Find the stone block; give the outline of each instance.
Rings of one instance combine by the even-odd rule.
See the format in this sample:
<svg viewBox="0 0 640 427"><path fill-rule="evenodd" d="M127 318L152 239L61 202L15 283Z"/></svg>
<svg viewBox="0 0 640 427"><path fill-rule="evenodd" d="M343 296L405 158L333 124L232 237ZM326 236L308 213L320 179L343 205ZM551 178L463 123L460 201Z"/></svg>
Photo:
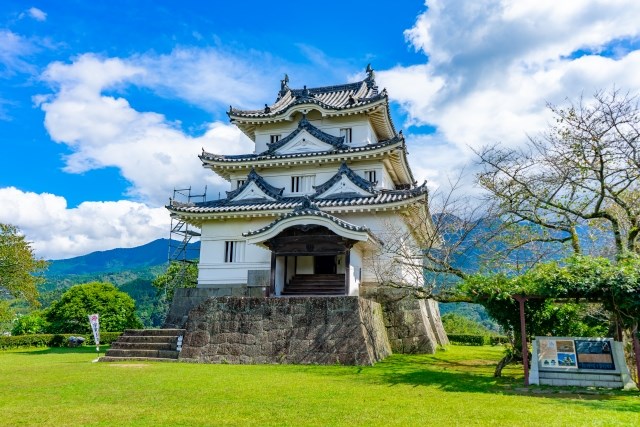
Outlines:
<svg viewBox="0 0 640 427"><path fill-rule="evenodd" d="M219 297L209 299L191 312L192 319L188 323L191 327L202 326L211 333L209 343L203 347L191 347L182 354L190 356L188 360L213 363L322 363L371 364L391 354L383 322L382 309L378 303L356 297L314 298L253 298ZM293 322L294 315L299 322Z"/></svg>

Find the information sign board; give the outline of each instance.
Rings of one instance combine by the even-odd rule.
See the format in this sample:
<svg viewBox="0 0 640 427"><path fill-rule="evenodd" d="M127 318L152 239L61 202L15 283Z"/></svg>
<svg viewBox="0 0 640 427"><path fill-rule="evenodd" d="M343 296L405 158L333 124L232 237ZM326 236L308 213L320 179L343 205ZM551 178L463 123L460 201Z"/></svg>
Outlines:
<svg viewBox="0 0 640 427"><path fill-rule="evenodd" d="M615 370L615 367L611 345L610 341L604 340L600 340L596 341L592 340L576 340L575 343L576 344L578 368L582 369Z"/></svg>

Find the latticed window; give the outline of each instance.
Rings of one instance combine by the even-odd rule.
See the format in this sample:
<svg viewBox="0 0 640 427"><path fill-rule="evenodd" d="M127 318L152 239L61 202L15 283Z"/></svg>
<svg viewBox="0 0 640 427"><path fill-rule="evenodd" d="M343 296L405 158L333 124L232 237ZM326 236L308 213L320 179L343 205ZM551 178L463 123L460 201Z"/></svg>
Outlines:
<svg viewBox="0 0 640 427"><path fill-rule="evenodd" d="M244 259L244 255L245 241L225 241L225 245L224 262L229 263L242 262Z"/></svg>
<svg viewBox="0 0 640 427"><path fill-rule="evenodd" d="M377 183L377 175L375 170L368 170L364 171L364 178L373 183Z"/></svg>
<svg viewBox="0 0 640 427"><path fill-rule="evenodd" d="M239 179L238 181L237 179L237 184L236 188L240 188L243 184L244 186L245 180L241 179Z"/></svg>
<svg viewBox="0 0 640 427"><path fill-rule="evenodd" d="M273 134L275 135L270 135L270 143L274 143L279 141L281 137L281 135L279 134Z"/></svg>
<svg viewBox="0 0 640 427"><path fill-rule="evenodd" d="M340 131L340 136L343 136L344 138L344 142L347 143L351 143L352 141L352 129L350 128L341 128Z"/></svg>
<svg viewBox="0 0 640 427"><path fill-rule="evenodd" d="M291 176L291 193L308 193L313 191L313 187L315 179L315 175L306 175L302 176Z"/></svg>

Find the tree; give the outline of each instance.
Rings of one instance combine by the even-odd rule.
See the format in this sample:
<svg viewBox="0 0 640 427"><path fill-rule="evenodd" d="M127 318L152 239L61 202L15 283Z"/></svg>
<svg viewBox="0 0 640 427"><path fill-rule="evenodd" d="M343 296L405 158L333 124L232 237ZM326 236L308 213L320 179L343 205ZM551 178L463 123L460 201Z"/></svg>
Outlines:
<svg viewBox="0 0 640 427"><path fill-rule="evenodd" d="M152 285L159 290L158 291L163 293L167 301L172 301L174 293L176 288L192 288L197 286L198 270L197 263L172 261L167 268L166 272L160 275L153 280Z"/></svg>
<svg viewBox="0 0 640 427"><path fill-rule="evenodd" d="M478 176L478 183L490 193L488 199L499 207L502 219L513 226L516 247L525 248L532 244L567 246L576 254L590 253L618 259L622 269L629 254L640 254L640 108L638 96L615 89L608 91L597 91L589 101L581 98L565 107L548 104L555 120L543 134L530 138L524 150L509 149L496 145L484 148L478 153L483 170ZM619 331L624 325L635 338L638 324L624 319L625 313L635 311L616 298L616 307L610 307ZM581 231L593 232L598 244L595 251L584 251ZM615 292L622 292L623 287L614 287ZM628 283L626 289L634 289ZM622 339L620 331L616 337ZM634 347L640 347L636 340Z"/></svg>
<svg viewBox="0 0 640 427"><path fill-rule="evenodd" d="M25 315L19 315L15 321L11 330L11 335L39 334L47 333L49 325L45 318L43 310L35 310Z"/></svg>
<svg viewBox="0 0 640 427"><path fill-rule="evenodd" d="M519 244L523 246L535 242L570 244L575 253L582 253L579 227L597 228L603 233L611 236L614 256L623 256L625 252L640 252L640 109L637 96L614 89L608 92L598 91L590 101L581 98L565 108L550 104L549 108L555 117L555 123L542 135L530 138L525 148L521 150L504 148L497 145L484 148L478 154L484 169L478 176L478 183L490 193L489 199L499 205L503 218L515 226L524 226L535 233L525 233Z"/></svg>
<svg viewBox="0 0 640 427"><path fill-rule="evenodd" d="M32 305L38 305L37 296L38 296L37 285L43 281L42 277L37 275L46 268L47 264L44 260L40 260L36 258L30 244L15 226L0 223L0 291L4 291L17 298L23 298Z"/></svg>
<svg viewBox="0 0 640 427"><path fill-rule="evenodd" d="M0 335L11 330L13 321L14 321L15 315L14 311L12 310L8 301L4 301L0 300Z"/></svg>
<svg viewBox="0 0 640 427"><path fill-rule="evenodd" d="M122 331L129 328L140 328L142 324L135 314L135 302L129 295L120 291L111 283L92 282L86 284L76 285L70 288L62 295L61 299L53 303L51 307L46 311L46 320L50 322L49 331L53 333L92 333L87 316L94 313L100 314L100 325L102 330L109 331Z"/></svg>
<svg viewBox="0 0 640 427"><path fill-rule="evenodd" d="M412 207L411 215L403 216L404 222L388 221L379 236L383 244L370 252L367 260L375 273L377 281L383 286L410 290L417 298L434 298L438 300L450 300L458 283L470 275L484 269L491 269L498 247L494 244L504 228L490 204L472 203L467 195L460 195L461 174L456 180L449 182L448 188L435 189L421 202Z"/></svg>
<svg viewBox="0 0 640 427"><path fill-rule="evenodd" d="M500 274L469 277L460 288L463 293L485 307L491 316L505 329L515 335L514 346L516 359L520 358L519 308L513 296L518 294L533 296L526 304L525 317L528 335L583 336L603 336L607 333L602 321L593 317L593 304L579 305L574 301L596 302L620 319L621 325L632 331L634 352L640 351L637 335L640 316L640 257L633 254L614 263L607 259L585 256L574 256L560 262L554 261L539 264L523 274L510 277ZM563 304L555 304L560 299Z"/></svg>

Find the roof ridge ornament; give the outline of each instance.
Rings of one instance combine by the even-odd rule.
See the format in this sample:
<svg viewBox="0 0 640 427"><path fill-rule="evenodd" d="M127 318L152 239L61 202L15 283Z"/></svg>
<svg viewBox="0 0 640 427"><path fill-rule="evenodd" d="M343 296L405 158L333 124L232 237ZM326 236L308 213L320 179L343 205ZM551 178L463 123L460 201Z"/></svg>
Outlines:
<svg viewBox="0 0 640 427"><path fill-rule="evenodd" d="M278 99L279 99L285 95L287 91L291 90L288 86L289 80L288 74L284 73L284 78L280 81L281 87L278 95Z"/></svg>
<svg viewBox="0 0 640 427"><path fill-rule="evenodd" d="M304 85L302 92L300 96L301 99L313 98L313 97L306 85Z"/></svg>
<svg viewBox="0 0 640 427"><path fill-rule="evenodd" d="M365 81L369 89L377 89L377 86L375 80L375 73L370 63L367 66L365 71L367 75Z"/></svg>
<svg viewBox="0 0 640 427"><path fill-rule="evenodd" d="M293 212L297 212L307 210L314 210L319 211L319 209L316 204L314 204L311 200L309 196L305 195L302 199L302 203L295 208Z"/></svg>

